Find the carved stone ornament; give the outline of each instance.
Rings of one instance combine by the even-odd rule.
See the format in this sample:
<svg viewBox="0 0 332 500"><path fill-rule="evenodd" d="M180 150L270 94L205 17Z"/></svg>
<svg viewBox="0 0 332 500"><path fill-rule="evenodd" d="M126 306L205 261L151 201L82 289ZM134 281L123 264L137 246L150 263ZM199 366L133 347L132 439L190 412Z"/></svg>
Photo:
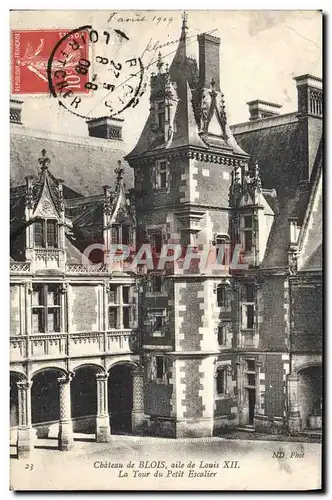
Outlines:
<svg viewBox="0 0 332 500"><path fill-rule="evenodd" d="M65 294L67 291L68 287L68 283L66 282L65 282L61 284L59 288L59 292L62 294Z"/></svg>
<svg viewBox="0 0 332 500"><path fill-rule="evenodd" d="M295 251L291 251L293 252L289 252L289 272L290 276L295 276L297 273L298 263L297 252Z"/></svg>

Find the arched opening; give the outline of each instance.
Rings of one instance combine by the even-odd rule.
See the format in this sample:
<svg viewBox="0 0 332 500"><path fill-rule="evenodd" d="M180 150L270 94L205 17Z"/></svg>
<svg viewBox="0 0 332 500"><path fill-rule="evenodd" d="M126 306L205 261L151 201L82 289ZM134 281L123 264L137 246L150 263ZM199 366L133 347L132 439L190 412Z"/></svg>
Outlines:
<svg viewBox="0 0 332 500"><path fill-rule="evenodd" d="M60 412L59 403L59 394L58 379L64 374L59 370L51 368L50 369L46 369L35 374L32 379L31 398L32 424L37 429L37 437L41 438L52 437L57 437L58 431L58 424Z"/></svg>
<svg viewBox="0 0 332 500"><path fill-rule="evenodd" d="M97 405L96 368L91 366L82 366L77 369L71 383L71 402L73 425L74 432L90 434L94 433L95 429L97 409Z"/></svg>
<svg viewBox="0 0 332 500"><path fill-rule="evenodd" d="M10 372L10 428L16 428L18 425L18 390L17 383L21 380L20 376L16 373L14 372Z"/></svg>
<svg viewBox="0 0 332 500"><path fill-rule="evenodd" d="M108 381L108 400L110 420L111 430L111 434L130 434L132 431L132 420L133 394L133 390L132 373L133 365L127 364L117 364L110 369Z"/></svg>
<svg viewBox="0 0 332 500"><path fill-rule="evenodd" d="M317 365L311 366L299 370L299 397L303 428L316 429L320 429L322 425L322 369L321 365Z"/></svg>

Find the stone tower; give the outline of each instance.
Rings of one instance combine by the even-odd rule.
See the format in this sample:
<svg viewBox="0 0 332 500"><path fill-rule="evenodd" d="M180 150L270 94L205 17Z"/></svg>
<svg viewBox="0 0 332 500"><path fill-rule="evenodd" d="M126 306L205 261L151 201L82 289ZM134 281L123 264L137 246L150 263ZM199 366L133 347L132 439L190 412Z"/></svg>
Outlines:
<svg viewBox="0 0 332 500"><path fill-rule="evenodd" d="M145 368L144 382L146 426L153 434L177 437L190 436L211 436L215 427L218 398L226 404L229 415L236 404L233 393L235 366L228 354L222 354L220 348L220 336L224 336L224 347L233 346L231 323L232 303L230 299L231 285L229 270L217 273L192 259L189 266L184 265L188 254L207 250L213 253L216 243L229 243L231 238L229 196L234 168L247 164L250 158L238 145L229 127L220 81L219 60L220 39L207 33L198 36L199 52L199 70L195 60L186 55L187 20L184 14L179 44L170 68L164 63L160 53L157 65L157 73L151 75L150 112L137 144L126 158L135 173L135 187L138 230L137 242L152 244L156 263L164 245L178 242L185 251L179 259L165 268L160 264L146 274L141 287L142 341L142 354ZM222 332L218 327L222 315L224 320Z"/></svg>

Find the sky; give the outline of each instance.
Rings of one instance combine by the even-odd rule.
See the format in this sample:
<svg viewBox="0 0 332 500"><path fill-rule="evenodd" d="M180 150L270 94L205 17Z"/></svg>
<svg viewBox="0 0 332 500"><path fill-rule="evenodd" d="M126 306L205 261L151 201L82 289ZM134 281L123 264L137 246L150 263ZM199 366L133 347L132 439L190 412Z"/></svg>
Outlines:
<svg viewBox="0 0 332 500"><path fill-rule="evenodd" d="M297 106L296 86L293 77L308 73L322 77L322 41L321 14L317 11L231 11L188 11L188 55L198 58L197 34L213 31L213 35L221 38L220 53L220 69L221 87L225 97L227 115L230 125L248 120L248 108L245 102L256 99L262 99L283 105L281 113L295 111ZM169 43L160 49L165 62L171 63L180 33L182 20L180 11L150 11L116 12L111 11L45 11L39 12L27 11L23 12L11 11L11 28L25 30L59 28L73 29L86 24L92 24L93 28L99 31L110 28L119 29L130 39L120 54L143 55L142 60L146 67L154 53L145 49L156 43L160 46ZM74 135L86 136L88 134L85 120L59 108L57 100L49 96L24 95L19 97L24 101L22 119L25 126L32 128ZM130 145L134 145L143 127L149 112L149 88L135 108L125 110L121 116L124 120L123 129L124 140ZM156 66L145 69L145 77L148 81L151 71L157 72ZM119 54L118 47L112 46L115 55Z"/></svg>

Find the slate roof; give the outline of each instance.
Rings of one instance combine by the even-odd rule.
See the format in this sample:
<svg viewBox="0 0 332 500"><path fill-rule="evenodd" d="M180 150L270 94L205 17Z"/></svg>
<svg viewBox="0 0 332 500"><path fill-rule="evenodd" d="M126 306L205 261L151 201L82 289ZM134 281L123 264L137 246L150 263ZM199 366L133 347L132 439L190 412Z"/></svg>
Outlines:
<svg viewBox="0 0 332 500"><path fill-rule="evenodd" d="M175 108L174 121L172 125L173 130L167 139L161 132L154 132L154 113L151 109L141 134L134 148L127 156L129 160L153 151L169 150L186 146L191 146L204 151L216 150L231 155L238 154L242 156L247 156L246 152L237 144L227 123L226 130L227 139L220 136L208 133L202 134L200 130L198 115L201 102L200 92L202 88L198 87L199 79L196 60L187 56L186 47L186 25L184 20L177 49L168 72L162 73L157 62L158 74L151 77L151 98L167 95ZM216 110L211 107L212 111L212 118L216 119Z"/></svg>
<svg viewBox="0 0 332 500"><path fill-rule="evenodd" d="M231 129L239 145L252 157L254 161L258 160L262 182L263 189L276 189L279 201L289 197L291 193L295 192L301 177L301 166L299 162L301 155L301 140L297 117L295 113L287 115L264 119L256 120L243 124L232 126Z"/></svg>
<svg viewBox="0 0 332 500"><path fill-rule="evenodd" d="M24 176L29 175L39 175L38 159L42 149L46 149L47 155L51 160L50 169L55 177L64 180L66 192L64 194L66 198L99 194L103 192L102 185L114 186L116 178L114 171L120 159L126 167L123 158L127 151L125 143L109 140L90 137L76 137L29 129L19 125L12 125L10 137L10 176L11 186L16 186L24 184ZM125 171L125 182L127 188L131 188L133 184L133 171L128 165Z"/></svg>

